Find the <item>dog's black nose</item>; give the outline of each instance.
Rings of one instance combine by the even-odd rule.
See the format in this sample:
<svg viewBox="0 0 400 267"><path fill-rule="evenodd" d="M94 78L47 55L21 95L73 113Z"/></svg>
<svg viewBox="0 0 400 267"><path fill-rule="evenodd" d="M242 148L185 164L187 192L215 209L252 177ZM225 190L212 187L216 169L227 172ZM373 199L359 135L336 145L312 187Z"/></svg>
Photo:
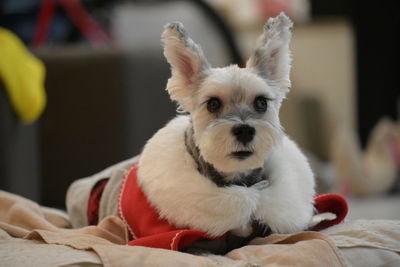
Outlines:
<svg viewBox="0 0 400 267"><path fill-rule="evenodd" d="M232 129L232 133L236 138L238 141L245 145L250 142L253 138L255 134L255 128L250 126L246 124L242 124L240 125L234 126Z"/></svg>

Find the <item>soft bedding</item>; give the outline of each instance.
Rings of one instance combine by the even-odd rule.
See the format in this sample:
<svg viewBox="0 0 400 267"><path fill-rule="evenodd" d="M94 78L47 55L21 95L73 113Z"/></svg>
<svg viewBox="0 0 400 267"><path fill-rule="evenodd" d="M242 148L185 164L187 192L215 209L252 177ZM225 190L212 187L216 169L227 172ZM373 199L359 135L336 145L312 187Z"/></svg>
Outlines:
<svg viewBox="0 0 400 267"><path fill-rule="evenodd" d="M89 226L76 229L72 229L68 216L59 211L42 207L32 201L4 191L0 191L0 261L2 266L63 266L67 265L88 266L102 265L107 266L269 266L382 266L400 266L400 221L378 220L361 220L343 223L329 228L320 232L304 232L288 235L273 234L265 238L257 238L248 245L230 252L224 256L207 255L197 256L169 250L127 245L128 239L128 231L122 221L116 216L111 216L104 218L95 226Z"/></svg>

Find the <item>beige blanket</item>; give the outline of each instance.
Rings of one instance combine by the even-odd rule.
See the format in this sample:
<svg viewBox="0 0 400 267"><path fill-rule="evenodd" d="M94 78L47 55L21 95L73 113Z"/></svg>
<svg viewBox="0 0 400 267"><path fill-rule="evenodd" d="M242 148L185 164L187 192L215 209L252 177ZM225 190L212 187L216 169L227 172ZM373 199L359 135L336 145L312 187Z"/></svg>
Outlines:
<svg viewBox="0 0 400 267"><path fill-rule="evenodd" d="M122 222L118 217L112 216L106 217L96 226L90 226L77 229L69 229L70 223L66 215L58 211L42 207L31 201L10 193L0 191L0 266L64 266L69 265L92 266L100 265L109 266L266 266L343 266L347 265L358 266L400 266L400 221L357 221L349 223L344 223L321 232L305 232L289 235L272 235L268 237L256 239L249 245L231 252L224 256L216 256L212 255L198 256L167 250L127 246L127 230Z"/></svg>

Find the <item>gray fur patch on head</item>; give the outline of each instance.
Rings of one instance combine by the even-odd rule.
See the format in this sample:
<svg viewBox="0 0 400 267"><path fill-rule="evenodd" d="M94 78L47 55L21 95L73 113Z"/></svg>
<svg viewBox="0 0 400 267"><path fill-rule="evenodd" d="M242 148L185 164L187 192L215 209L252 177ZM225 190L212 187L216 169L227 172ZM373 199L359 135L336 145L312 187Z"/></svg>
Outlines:
<svg viewBox="0 0 400 267"><path fill-rule="evenodd" d="M246 100L246 92L241 88L234 88L232 91L230 98L231 103L232 105L239 104Z"/></svg>
<svg viewBox="0 0 400 267"><path fill-rule="evenodd" d="M263 119L264 114L256 112L252 110L248 107L236 107L230 112L226 114L222 117L220 119L224 120L235 121L239 123L245 123L247 120L252 119L259 119L259 120Z"/></svg>

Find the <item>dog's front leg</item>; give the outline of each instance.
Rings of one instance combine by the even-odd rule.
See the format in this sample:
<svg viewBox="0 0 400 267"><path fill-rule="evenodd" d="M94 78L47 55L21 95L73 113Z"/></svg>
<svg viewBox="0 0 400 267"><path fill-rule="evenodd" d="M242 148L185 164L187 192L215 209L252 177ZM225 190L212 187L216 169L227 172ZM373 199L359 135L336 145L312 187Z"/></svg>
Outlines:
<svg viewBox="0 0 400 267"><path fill-rule="evenodd" d="M255 210L254 202L258 197L259 192L268 186L268 182L264 180L250 187L236 186L232 186L223 188L224 192L222 199L226 200L228 198L235 196L236 200L241 198L243 200L239 202L231 202L232 207L236 207L237 211L234 216L235 218L238 214L242 220L242 224L229 232L225 238L216 240L203 239L195 242L183 250L184 251L195 254L206 254L211 253L223 255L234 249L247 245L251 240L257 237L263 237L270 233L269 228L264 224L252 219L252 214ZM226 217L224 213L227 224L233 222L233 218ZM225 212L229 209L225 208Z"/></svg>
<svg viewBox="0 0 400 267"><path fill-rule="evenodd" d="M203 205L208 207L208 214L214 214L218 217L209 218L216 224L225 225L225 232L234 230L240 236L248 236L251 232L251 228L250 224L252 216L256 209L259 201L260 191L256 188L233 185L228 187L219 188L219 194L206 200L203 200Z"/></svg>
<svg viewBox="0 0 400 267"><path fill-rule="evenodd" d="M307 229L312 217L313 211L313 206L312 197L308 198L299 193L297 187L293 186L288 186L283 188L279 188L280 186L275 187L272 184L271 186L263 190L260 198L259 205L255 213L255 218L261 222L269 226L274 233L291 233L301 231Z"/></svg>
<svg viewBox="0 0 400 267"><path fill-rule="evenodd" d="M296 145L289 138L284 138L281 145L275 149L266 162L264 168L267 172L268 178L270 185L261 191L259 204L254 216L257 220L268 225L273 232L284 233L290 233L300 231L307 229L312 217L313 213L314 180L312 172L306 159Z"/></svg>
<svg viewBox="0 0 400 267"><path fill-rule="evenodd" d="M255 232L254 225L255 222L250 218L250 220L246 223L237 228L236 228L231 231L235 236L242 237L248 237L252 235ZM267 180L262 180L258 182L250 187L252 190L254 189L258 191L262 191L263 190L269 186L269 181Z"/></svg>

